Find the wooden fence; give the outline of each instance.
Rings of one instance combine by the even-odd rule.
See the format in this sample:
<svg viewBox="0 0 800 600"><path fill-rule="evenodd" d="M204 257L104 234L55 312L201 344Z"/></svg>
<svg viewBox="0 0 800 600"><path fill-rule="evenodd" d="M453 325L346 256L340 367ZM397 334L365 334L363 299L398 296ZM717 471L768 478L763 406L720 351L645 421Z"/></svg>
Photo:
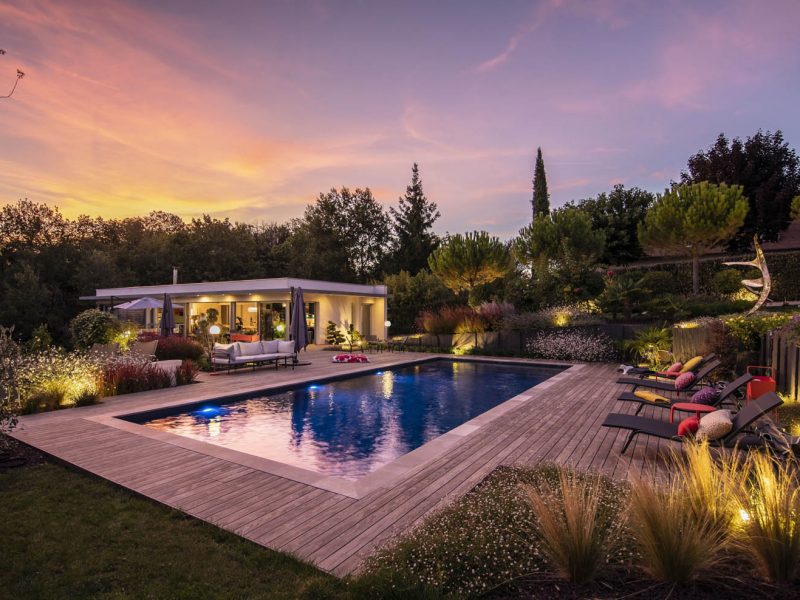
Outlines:
<svg viewBox="0 0 800 600"><path fill-rule="evenodd" d="M777 391L785 394L795 401L800 400L800 345L795 341L790 340L788 334L774 332L762 337L762 359L769 357L769 361L761 364L768 364L774 368L777 385Z"/></svg>

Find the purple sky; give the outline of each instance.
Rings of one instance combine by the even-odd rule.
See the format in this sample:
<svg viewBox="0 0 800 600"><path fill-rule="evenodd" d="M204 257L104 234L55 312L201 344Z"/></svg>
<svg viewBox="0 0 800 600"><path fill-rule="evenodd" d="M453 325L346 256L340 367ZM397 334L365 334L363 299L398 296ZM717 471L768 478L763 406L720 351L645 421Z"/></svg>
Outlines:
<svg viewBox="0 0 800 600"><path fill-rule="evenodd" d="M506 238L529 220L532 167L537 145L543 148L553 206L606 191L617 182L661 192L678 175L689 155L711 144L719 132L744 137L759 129L782 129L790 144L800 149L800 0L671 1L333 2L225 2L0 0L0 87L11 86L17 66L27 73L12 99L0 101L0 204L24 197L57 205L68 215L130 216L161 208L188 217L207 212L250 222L284 220L299 215L318 193L334 186L370 187L383 204L395 203L410 178L411 163L419 161L425 190L441 209L440 232L484 228Z"/></svg>

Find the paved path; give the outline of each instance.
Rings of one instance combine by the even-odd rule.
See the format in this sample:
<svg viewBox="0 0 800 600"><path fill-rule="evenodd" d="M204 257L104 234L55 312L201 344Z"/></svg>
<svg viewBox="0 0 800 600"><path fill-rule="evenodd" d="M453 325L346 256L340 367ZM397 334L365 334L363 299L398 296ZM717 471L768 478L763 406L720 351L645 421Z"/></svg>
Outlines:
<svg viewBox="0 0 800 600"><path fill-rule="evenodd" d="M436 509L465 493L499 465L533 465L552 461L598 472L620 479L640 475L647 464L659 464L669 443L641 437L623 457L618 454L626 433L599 426L608 411L632 412L632 407L614 400L625 388L614 383L617 374L609 365L578 365L526 392L480 421L480 427L462 426L444 447L422 452L422 462L378 480L371 487L335 492L336 486L315 485L265 459L248 460L247 456L133 424L113 425L111 415L283 385L431 357L417 353L387 353L371 355L372 365L332 365L329 352L310 352L310 366L278 371L269 369L211 377L204 375L200 384L117 397L98 405L24 417L15 437L63 461L273 549L290 553L338 576L354 572L368 554Z"/></svg>

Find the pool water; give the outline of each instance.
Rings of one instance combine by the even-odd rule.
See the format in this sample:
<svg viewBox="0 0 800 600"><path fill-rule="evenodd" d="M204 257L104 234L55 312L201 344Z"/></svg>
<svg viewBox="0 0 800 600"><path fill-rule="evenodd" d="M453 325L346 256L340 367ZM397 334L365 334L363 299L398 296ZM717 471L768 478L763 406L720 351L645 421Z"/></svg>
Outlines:
<svg viewBox="0 0 800 600"><path fill-rule="evenodd" d="M189 407L177 407L169 413L131 415L124 418L156 429L218 445L332 476L355 480L371 472L560 372L560 367L439 359L413 365L401 366L344 379L305 385L293 389L256 395L224 404L211 402Z"/></svg>

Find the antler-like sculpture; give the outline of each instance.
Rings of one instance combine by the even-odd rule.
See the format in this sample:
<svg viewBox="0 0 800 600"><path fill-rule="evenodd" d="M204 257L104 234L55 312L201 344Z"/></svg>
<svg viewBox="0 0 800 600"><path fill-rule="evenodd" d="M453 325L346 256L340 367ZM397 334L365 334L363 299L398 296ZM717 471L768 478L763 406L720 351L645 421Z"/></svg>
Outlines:
<svg viewBox="0 0 800 600"><path fill-rule="evenodd" d="M754 236L754 245L756 253L756 258L748 262L724 262L723 264L727 266L744 266L758 268L763 276L759 279L746 279L742 280L742 284L750 291L758 295L758 298L755 304L745 315L750 315L757 311L768 299L771 288L771 278L768 269L763 251L758 243L757 236Z"/></svg>

